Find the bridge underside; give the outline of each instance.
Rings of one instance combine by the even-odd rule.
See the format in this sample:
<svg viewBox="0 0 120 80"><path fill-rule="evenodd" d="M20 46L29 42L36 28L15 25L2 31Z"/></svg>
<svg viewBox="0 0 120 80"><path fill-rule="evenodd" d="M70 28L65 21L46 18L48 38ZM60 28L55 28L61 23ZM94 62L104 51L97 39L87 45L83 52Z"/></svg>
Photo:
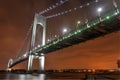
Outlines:
<svg viewBox="0 0 120 80"><path fill-rule="evenodd" d="M45 49L44 48L40 51L39 52L39 53L43 53L48 54L46 53L52 52L57 50L62 49L66 47L71 46L75 44L81 43L86 41L89 40L96 38L100 36L103 36L112 32L119 31L120 29L120 16L117 16L113 18L102 22L96 25L94 25L94 26L83 31L79 34L74 35L64 40L59 42L59 43L53 45ZM48 43L47 45L49 45Z"/></svg>

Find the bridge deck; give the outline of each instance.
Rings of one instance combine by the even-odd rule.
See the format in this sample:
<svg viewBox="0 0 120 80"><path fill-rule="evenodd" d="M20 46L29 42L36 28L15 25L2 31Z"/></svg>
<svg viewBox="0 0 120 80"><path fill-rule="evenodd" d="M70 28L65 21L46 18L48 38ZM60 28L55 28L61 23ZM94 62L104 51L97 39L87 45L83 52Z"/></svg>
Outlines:
<svg viewBox="0 0 120 80"><path fill-rule="evenodd" d="M50 52L65 48L66 47L76 44L87 41L88 40L93 39L97 37L102 36L109 33L120 30L120 20L116 18L113 19L108 21L105 21L96 25L93 27L87 29L83 31L79 34L74 35L57 43L56 44L53 42L57 42L59 39L56 40L46 45L47 46L51 44L51 43L55 44L48 47L46 49L45 46L37 50L36 52L42 53L46 53L45 54Z"/></svg>
<svg viewBox="0 0 120 80"><path fill-rule="evenodd" d="M88 40L90 40L98 37L101 36L108 34L112 32L120 30L120 16L118 15L112 15L114 14L114 10L112 14L111 12L108 14L103 16L105 17L102 18L103 20L101 23L98 18L94 20L89 22L88 25L88 26L85 24L81 26L67 34L62 37L60 37L57 39L56 39L42 47L39 48L35 51L33 51L33 55L35 53L42 53L46 54L51 52L54 51L65 48L65 47L72 46L72 45L84 42Z"/></svg>

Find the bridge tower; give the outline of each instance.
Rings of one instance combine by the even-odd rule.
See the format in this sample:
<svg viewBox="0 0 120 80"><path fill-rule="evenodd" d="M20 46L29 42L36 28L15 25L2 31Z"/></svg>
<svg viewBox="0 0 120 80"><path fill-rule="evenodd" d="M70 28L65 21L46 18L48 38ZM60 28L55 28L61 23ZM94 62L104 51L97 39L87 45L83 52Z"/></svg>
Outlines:
<svg viewBox="0 0 120 80"><path fill-rule="evenodd" d="M10 66L13 62L13 59L9 59L7 67L8 72L10 70L11 70Z"/></svg>
<svg viewBox="0 0 120 80"><path fill-rule="evenodd" d="M45 17L38 13L39 14L36 13L34 17L33 27L32 32L31 42L30 46L30 50L28 51L30 51L28 61L28 71L32 70L32 66L33 60L35 57L35 53L31 53L32 50L34 50L35 41L36 33L36 28L38 24L42 26L43 30L42 39L42 45L45 45L46 29L46 17ZM43 70L44 70L44 67L45 57L44 53L41 53L38 59L40 59L40 69Z"/></svg>

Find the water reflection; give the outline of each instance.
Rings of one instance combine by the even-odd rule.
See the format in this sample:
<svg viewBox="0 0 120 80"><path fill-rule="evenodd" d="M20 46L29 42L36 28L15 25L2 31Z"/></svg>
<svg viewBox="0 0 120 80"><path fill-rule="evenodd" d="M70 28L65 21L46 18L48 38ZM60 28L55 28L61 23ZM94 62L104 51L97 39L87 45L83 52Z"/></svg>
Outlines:
<svg viewBox="0 0 120 80"><path fill-rule="evenodd" d="M17 80L28 80L26 79L35 80L45 80L45 74L28 74L26 75L19 75L19 79Z"/></svg>
<svg viewBox="0 0 120 80"><path fill-rule="evenodd" d="M39 79L40 80L45 80L45 74L40 74Z"/></svg>
<svg viewBox="0 0 120 80"><path fill-rule="evenodd" d="M49 78L51 77L47 77L47 79L45 74L39 74L36 73L32 74L6 74L6 77L3 79L2 80L84 80L82 79L68 79L64 77L63 79L63 75L60 79L60 76L58 79L54 74L53 76L55 77ZM1 78L0 79L1 80Z"/></svg>
<svg viewBox="0 0 120 80"><path fill-rule="evenodd" d="M112 77L112 80L120 80L120 76L118 74L114 75L115 74L111 75L104 75L104 73L101 77L101 75L93 74L77 73L58 73L44 74L39 74L35 73L31 74L18 74L9 73L5 74L0 74L0 80L111 80Z"/></svg>
<svg viewBox="0 0 120 80"><path fill-rule="evenodd" d="M26 75L19 75L19 80L21 80L26 79Z"/></svg>

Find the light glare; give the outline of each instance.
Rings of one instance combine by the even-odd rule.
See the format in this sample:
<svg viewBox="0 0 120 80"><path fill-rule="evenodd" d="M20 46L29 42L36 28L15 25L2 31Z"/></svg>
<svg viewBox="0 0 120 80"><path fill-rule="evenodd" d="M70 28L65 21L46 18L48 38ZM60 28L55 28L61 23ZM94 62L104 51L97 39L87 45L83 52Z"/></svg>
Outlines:
<svg viewBox="0 0 120 80"><path fill-rule="evenodd" d="M98 10L96 11L101 12L102 10L102 8L98 8Z"/></svg>
<svg viewBox="0 0 120 80"><path fill-rule="evenodd" d="M66 33L67 31L66 27L64 30L63 28L63 33Z"/></svg>
<svg viewBox="0 0 120 80"><path fill-rule="evenodd" d="M78 26L81 22L82 21L77 21Z"/></svg>

